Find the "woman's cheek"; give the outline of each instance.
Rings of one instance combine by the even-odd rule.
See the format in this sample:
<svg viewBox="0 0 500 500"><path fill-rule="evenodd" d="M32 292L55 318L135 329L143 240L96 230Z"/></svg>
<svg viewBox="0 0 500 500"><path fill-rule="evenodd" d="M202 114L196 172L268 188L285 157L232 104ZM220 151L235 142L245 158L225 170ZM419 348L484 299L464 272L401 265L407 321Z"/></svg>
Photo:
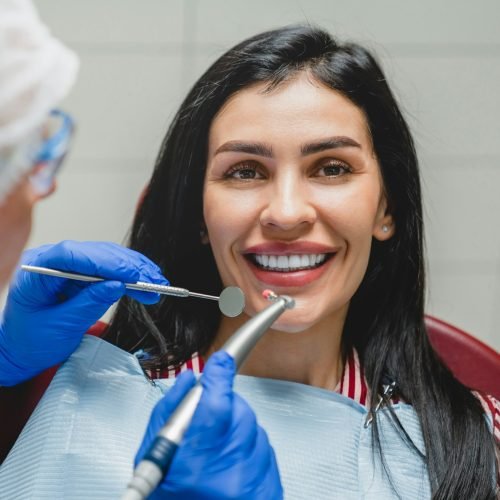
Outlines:
<svg viewBox="0 0 500 500"><path fill-rule="evenodd" d="M225 189L216 190L206 190L204 204L204 212L205 222L210 235L211 232L223 233L226 237L246 230L248 225L258 222L258 215L260 202L258 196L250 190L239 190L229 191Z"/></svg>

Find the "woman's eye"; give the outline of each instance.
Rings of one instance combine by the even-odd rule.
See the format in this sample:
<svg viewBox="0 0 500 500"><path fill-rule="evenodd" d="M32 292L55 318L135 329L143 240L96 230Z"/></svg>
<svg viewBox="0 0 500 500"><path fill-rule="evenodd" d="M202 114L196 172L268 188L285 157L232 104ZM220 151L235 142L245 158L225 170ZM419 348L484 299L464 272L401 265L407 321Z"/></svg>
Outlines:
<svg viewBox="0 0 500 500"><path fill-rule="evenodd" d="M246 180L263 179L264 177L258 170L257 166L253 165L245 164L240 164L242 165L237 165L228 170L225 175L225 178L241 180Z"/></svg>
<svg viewBox="0 0 500 500"><path fill-rule="evenodd" d="M349 173L352 171L350 167L343 163L334 162L336 163L331 163L321 166L318 171L318 176L323 177L337 178Z"/></svg>

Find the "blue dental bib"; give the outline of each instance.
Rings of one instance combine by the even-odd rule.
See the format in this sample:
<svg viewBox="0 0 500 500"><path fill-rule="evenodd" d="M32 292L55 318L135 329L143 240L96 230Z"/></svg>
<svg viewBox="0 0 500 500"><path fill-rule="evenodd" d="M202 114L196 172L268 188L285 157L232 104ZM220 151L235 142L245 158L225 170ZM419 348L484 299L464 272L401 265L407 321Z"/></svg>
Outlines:
<svg viewBox="0 0 500 500"><path fill-rule="evenodd" d="M119 498L132 475L133 460L146 428L152 408L174 382L170 380L152 382L146 379L135 357L98 338L86 336L79 348L58 372L0 470L0 498L9 500L100 499ZM355 402L336 393L295 383L237 375L234 389L247 400L256 413L259 423L267 432L275 450L286 498L299 500L310 499L429 499L431 495L426 467L417 453L404 443L384 409L379 411L379 425L386 467L390 474L390 480L384 471L378 453L372 449L372 429L365 427L367 409ZM405 429L420 450L424 451L419 421L411 406L399 403L393 407Z"/></svg>

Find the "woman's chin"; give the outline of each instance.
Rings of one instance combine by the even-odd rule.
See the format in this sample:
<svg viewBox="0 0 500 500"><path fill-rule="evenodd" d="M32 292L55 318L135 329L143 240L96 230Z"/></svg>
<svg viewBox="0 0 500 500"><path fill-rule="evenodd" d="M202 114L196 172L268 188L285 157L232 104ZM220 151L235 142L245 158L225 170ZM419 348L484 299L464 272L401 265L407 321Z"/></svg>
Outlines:
<svg viewBox="0 0 500 500"><path fill-rule="evenodd" d="M332 315L331 311L324 310L328 307L319 300L306 300L302 297L298 297L291 294L290 297L295 300L295 308L287 310L272 324L272 330L290 333L298 333L303 332L312 328L325 320L325 315L330 316ZM245 309L245 316L252 318L272 304L261 296L246 292L245 294L247 298L247 305Z"/></svg>
<svg viewBox="0 0 500 500"><path fill-rule="evenodd" d="M294 334L301 333L308 330L313 327L316 322L313 318L309 318L299 317L293 314L293 310L287 311L272 325L272 330L281 332Z"/></svg>

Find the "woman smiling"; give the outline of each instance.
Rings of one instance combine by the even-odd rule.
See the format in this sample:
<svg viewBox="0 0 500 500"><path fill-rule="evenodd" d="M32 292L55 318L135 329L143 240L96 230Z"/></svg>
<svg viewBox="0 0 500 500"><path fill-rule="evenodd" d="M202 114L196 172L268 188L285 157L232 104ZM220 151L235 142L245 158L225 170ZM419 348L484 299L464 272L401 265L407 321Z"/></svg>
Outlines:
<svg viewBox="0 0 500 500"><path fill-rule="evenodd" d="M58 373L0 471L0 495L10 498L115 498L124 491L140 438L144 437L136 459L142 459L164 423L196 380L187 367L202 373L203 393L189 428L177 449L167 475L149 498L255 499L330 498L377 500L381 498L494 499L498 473L496 457L500 435L500 406L496 400L462 385L443 364L430 345L424 322L424 267L422 209L418 164L412 137L379 66L369 52L356 44L339 44L321 29L297 26L260 34L235 46L214 63L189 92L167 133L151 180L132 227L129 250L106 242L65 242L32 250L24 256L27 263L100 276L106 282L81 286L67 280L17 272L0 325L0 352L4 359L1 383L12 386L69 357ZM108 306L126 293L124 282L166 283L163 271L174 284L216 296L223 286L240 286L246 297L246 309L239 318L222 317L210 301L167 299L134 290L122 299L104 337L117 347L84 334ZM252 351L233 390L234 360L225 352L217 352L233 332L265 307L264 290L290 296L296 305L281 316ZM153 384L145 380L143 367L151 378L178 378Z"/></svg>
<svg viewBox="0 0 500 500"><path fill-rule="evenodd" d="M297 305L279 319L258 345L242 373L289 380L326 388L335 389L342 369L341 338L350 299L359 287L367 268L373 236L383 242L393 234L392 216L388 213L380 172L362 112L346 98L315 80L305 71L268 93L264 83L245 88L227 101L214 120L210 128L207 166L204 190L204 219L211 248L223 283L232 283L244 290L247 300L246 314L252 316L263 307L262 290L270 286L278 293L293 295ZM236 328L235 320L223 319L211 349L217 349ZM290 338L289 332L302 334Z"/></svg>
<svg viewBox="0 0 500 500"><path fill-rule="evenodd" d="M166 301L147 308L126 298L121 301L106 338L128 351L144 349L149 355L142 365L165 374L200 355L203 360L219 348L238 326L265 306L262 291L267 288L292 296L297 306L283 315L255 348L241 372L248 375L289 381L338 392L369 407L374 446L383 457L388 444L379 433L378 407L385 402L401 432L399 446L417 454L426 471L422 477L435 499L495 498L495 436L500 436L497 401L465 388L446 368L430 346L424 322L424 267L422 210L418 164L412 137L382 72L372 55L357 44L339 44L320 29L298 26L263 33L241 43L217 60L193 87L178 112L165 138L151 182L132 228L130 246L159 264L171 281L216 294L223 286L238 285L248 298L244 316L222 319L214 308L197 303ZM391 407L397 400L412 408L426 449L420 451ZM405 483L393 485L404 497Z"/></svg>

